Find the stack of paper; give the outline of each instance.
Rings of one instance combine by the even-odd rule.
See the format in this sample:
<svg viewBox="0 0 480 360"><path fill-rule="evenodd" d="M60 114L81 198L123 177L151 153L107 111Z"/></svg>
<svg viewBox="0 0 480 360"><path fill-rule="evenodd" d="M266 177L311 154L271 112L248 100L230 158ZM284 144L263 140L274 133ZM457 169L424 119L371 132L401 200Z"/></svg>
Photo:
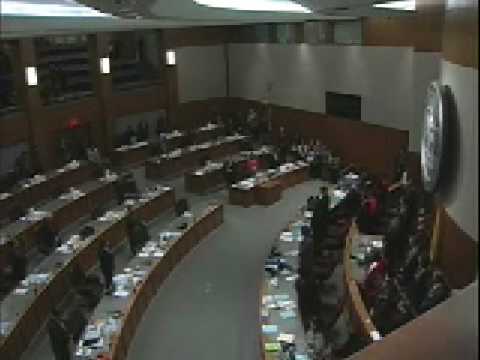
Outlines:
<svg viewBox="0 0 480 360"><path fill-rule="evenodd" d="M279 352L281 349L281 344L278 342L274 342L276 343L265 343L265 350L268 352Z"/></svg>

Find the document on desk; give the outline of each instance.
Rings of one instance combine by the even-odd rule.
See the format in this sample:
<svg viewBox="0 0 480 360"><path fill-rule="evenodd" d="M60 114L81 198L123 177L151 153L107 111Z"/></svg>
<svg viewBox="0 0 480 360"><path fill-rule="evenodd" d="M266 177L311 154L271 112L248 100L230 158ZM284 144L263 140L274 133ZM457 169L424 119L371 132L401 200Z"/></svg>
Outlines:
<svg viewBox="0 0 480 360"><path fill-rule="evenodd" d="M281 344L277 342L275 343L265 343L265 350L268 352L279 352L281 349Z"/></svg>
<svg viewBox="0 0 480 360"><path fill-rule="evenodd" d="M267 335L269 335L276 334L278 331L278 326L276 325L262 325L262 332Z"/></svg>
<svg viewBox="0 0 480 360"><path fill-rule="evenodd" d="M296 313L292 310L285 310L287 311L283 311L279 314L281 318L285 320L290 319L296 318Z"/></svg>

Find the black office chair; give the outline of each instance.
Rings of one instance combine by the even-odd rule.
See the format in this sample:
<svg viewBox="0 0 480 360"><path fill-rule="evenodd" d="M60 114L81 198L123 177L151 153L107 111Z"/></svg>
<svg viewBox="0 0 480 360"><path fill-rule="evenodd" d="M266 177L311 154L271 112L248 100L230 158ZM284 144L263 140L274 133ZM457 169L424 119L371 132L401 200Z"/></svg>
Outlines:
<svg viewBox="0 0 480 360"><path fill-rule="evenodd" d="M175 207L175 214L177 217L181 216L184 212L189 211L190 207L188 201L185 199L179 199L176 204Z"/></svg>

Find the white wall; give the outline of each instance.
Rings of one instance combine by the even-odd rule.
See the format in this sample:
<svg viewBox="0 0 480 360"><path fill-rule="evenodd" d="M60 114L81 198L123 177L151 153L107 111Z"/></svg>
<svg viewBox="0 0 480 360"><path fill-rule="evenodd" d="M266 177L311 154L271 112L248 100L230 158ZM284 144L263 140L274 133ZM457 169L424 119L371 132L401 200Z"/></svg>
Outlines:
<svg viewBox="0 0 480 360"><path fill-rule="evenodd" d="M443 84L450 86L456 104L459 129L459 147L457 180L449 194L443 194L446 209L449 214L464 231L478 241L478 70L457 65L444 60L441 69L441 79Z"/></svg>
<svg viewBox="0 0 480 360"><path fill-rule="evenodd" d="M224 50L224 46L199 46L197 47L185 47L176 49L176 56L177 62L179 102L185 102L226 96L226 71Z"/></svg>
<svg viewBox="0 0 480 360"><path fill-rule="evenodd" d="M414 52L413 48L401 47L373 47L299 44L231 44L230 49L230 96L262 101L267 97L266 88L270 81L273 85L270 101L275 104L288 106L314 112L325 113L325 91L362 95L362 120L366 122L410 131L410 149L418 151L421 128L421 117L423 113L423 99L428 83L439 76L439 53L427 54Z"/></svg>

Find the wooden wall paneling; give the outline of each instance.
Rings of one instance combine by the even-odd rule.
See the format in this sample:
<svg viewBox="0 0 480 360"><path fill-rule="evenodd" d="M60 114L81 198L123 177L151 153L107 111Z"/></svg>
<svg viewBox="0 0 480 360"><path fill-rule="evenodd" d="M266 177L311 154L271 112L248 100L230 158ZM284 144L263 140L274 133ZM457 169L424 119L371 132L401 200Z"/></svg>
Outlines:
<svg viewBox="0 0 480 360"><path fill-rule="evenodd" d="M20 112L6 115L0 118L0 146L8 145L12 145L19 142L29 142L29 126L26 114L24 112Z"/></svg>
<svg viewBox="0 0 480 360"><path fill-rule="evenodd" d="M175 127L178 127L184 129L192 129L197 128L205 124L209 121L214 120L217 113L224 113L229 110L229 100L225 98L214 98L206 100L192 101L179 104L177 112L177 122Z"/></svg>
<svg viewBox="0 0 480 360"><path fill-rule="evenodd" d="M319 139L341 157L345 162L359 165L380 176L389 177L393 174L393 160L401 148L408 145L408 131L394 129L352 120L335 118L321 113L314 113L286 107L272 105L272 117L273 137L278 136L280 126L284 127L287 135L293 136L298 133L306 139ZM249 108L255 108L260 116L264 112L265 106L258 102L248 100L230 98L228 107L245 115Z"/></svg>
<svg viewBox="0 0 480 360"><path fill-rule="evenodd" d="M393 360L423 360L427 359L446 360L460 359L471 360L478 358L478 283L469 288L439 305L391 333L381 340L352 355L347 359L356 360L386 359Z"/></svg>
<svg viewBox="0 0 480 360"><path fill-rule="evenodd" d="M120 117L139 113L150 112L166 108L167 90L165 86L159 84L144 88L128 91L116 92L112 94L112 114L115 119Z"/></svg>
<svg viewBox="0 0 480 360"><path fill-rule="evenodd" d="M442 49L442 33L444 18L444 0L416 0L416 11L410 14L385 17L370 17L362 19L362 25L363 45L368 46L395 46L412 47L419 52L440 52Z"/></svg>
<svg viewBox="0 0 480 360"><path fill-rule="evenodd" d="M101 145L100 140L97 133L102 122L101 110L98 101L95 97L89 97L73 102L42 107L41 120L43 122L42 135L43 141L42 146L48 160L49 167L57 167L61 165L61 158L58 153L59 149L59 144L61 132L67 129L68 123L73 118L77 119L82 126L90 127L90 135L96 145Z"/></svg>
<svg viewBox="0 0 480 360"><path fill-rule="evenodd" d="M414 46L415 30L415 25L416 21L414 16L410 15L403 15L405 16L382 17L370 17L362 19L362 30L363 46L399 46L410 47Z"/></svg>
<svg viewBox="0 0 480 360"><path fill-rule="evenodd" d="M435 263L443 270L450 284L454 288L461 288L472 282L477 277L478 271L478 243L461 229L449 215L441 203L436 204L440 218L439 224Z"/></svg>
<svg viewBox="0 0 480 360"><path fill-rule="evenodd" d="M446 8L443 37L443 55L444 59L456 64L478 69L478 0L467 0L454 2Z"/></svg>

